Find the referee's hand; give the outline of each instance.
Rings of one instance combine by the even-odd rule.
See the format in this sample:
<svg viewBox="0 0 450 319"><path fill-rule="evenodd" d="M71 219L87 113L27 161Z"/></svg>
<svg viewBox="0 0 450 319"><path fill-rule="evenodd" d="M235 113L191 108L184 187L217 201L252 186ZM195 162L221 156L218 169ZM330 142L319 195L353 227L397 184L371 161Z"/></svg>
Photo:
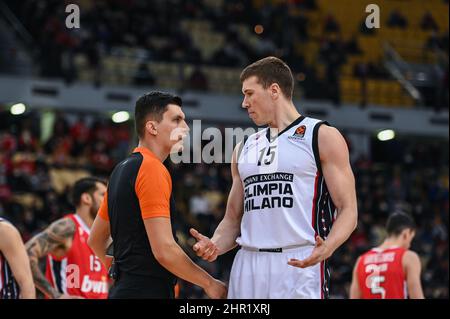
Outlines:
<svg viewBox="0 0 450 319"><path fill-rule="evenodd" d="M198 242L193 245L193 250L196 252L197 256L201 257L204 261L205 260L209 262L212 262L216 260L218 256L218 249L216 245L211 241L211 239L203 235L193 228L191 228L190 233L197 241Z"/></svg>

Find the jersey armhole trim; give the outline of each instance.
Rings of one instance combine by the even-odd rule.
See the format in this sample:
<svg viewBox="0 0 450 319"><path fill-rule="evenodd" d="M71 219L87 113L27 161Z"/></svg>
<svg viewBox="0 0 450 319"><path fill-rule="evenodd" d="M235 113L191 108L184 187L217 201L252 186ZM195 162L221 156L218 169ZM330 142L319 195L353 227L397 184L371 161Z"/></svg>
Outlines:
<svg viewBox="0 0 450 319"><path fill-rule="evenodd" d="M245 136L243 140L239 146L238 150L237 155L236 161L238 162L240 155L245 144L248 139L248 136Z"/></svg>
<svg viewBox="0 0 450 319"><path fill-rule="evenodd" d="M313 130L312 147L316 166L320 174L323 175L322 172L320 157L318 141L318 132L321 125L324 124L330 126L330 124L326 121L319 121L315 126Z"/></svg>

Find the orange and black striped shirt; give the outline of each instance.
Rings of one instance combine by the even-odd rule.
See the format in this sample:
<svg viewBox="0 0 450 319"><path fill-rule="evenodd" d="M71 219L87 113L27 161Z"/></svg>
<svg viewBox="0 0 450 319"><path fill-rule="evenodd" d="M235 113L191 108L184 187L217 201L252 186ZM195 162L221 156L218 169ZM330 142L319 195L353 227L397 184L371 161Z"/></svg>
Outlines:
<svg viewBox="0 0 450 319"><path fill-rule="evenodd" d="M110 222L111 234L113 241L113 251L114 261L119 270L128 274L164 278L170 280L174 279L173 275L160 265L155 258L152 252L144 224L144 219L159 217L171 218L171 208L173 211L173 202L171 194L172 188L172 183L170 175L163 163L147 148L143 147L134 148L133 153L115 167L110 177L106 194L98 213L101 218Z"/></svg>

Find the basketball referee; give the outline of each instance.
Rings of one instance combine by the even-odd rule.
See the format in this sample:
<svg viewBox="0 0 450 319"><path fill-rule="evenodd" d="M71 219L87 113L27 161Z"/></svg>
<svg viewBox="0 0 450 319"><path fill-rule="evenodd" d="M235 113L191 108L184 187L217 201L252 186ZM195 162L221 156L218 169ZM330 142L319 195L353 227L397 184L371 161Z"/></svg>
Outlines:
<svg viewBox="0 0 450 319"><path fill-rule="evenodd" d="M123 298L174 298L175 277L179 277L201 287L210 298L226 298L226 285L215 279L197 265L188 257L177 243L172 228L173 208L171 177L163 163L170 153L182 150L183 137L189 132L181 107L183 101L179 97L159 92L152 92L142 96L137 100L135 108L135 124L140 143L132 154L117 165L111 174L107 191L92 228L88 243L93 250L106 266L110 268L111 260L105 254L111 237L113 241L113 255L114 263L111 270L115 282L109 293L110 299ZM176 140L172 137L179 132Z"/></svg>

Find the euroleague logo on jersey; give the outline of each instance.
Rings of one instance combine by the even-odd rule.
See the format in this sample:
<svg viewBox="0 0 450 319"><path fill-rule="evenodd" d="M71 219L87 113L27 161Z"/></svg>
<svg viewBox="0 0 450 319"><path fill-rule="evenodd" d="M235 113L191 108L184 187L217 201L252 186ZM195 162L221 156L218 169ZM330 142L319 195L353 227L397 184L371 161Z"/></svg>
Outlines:
<svg viewBox="0 0 450 319"><path fill-rule="evenodd" d="M302 126L297 127L293 135L288 137L289 139L296 140L304 140L304 136L306 132L306 126L304 125L300 125Z"/></svg>

